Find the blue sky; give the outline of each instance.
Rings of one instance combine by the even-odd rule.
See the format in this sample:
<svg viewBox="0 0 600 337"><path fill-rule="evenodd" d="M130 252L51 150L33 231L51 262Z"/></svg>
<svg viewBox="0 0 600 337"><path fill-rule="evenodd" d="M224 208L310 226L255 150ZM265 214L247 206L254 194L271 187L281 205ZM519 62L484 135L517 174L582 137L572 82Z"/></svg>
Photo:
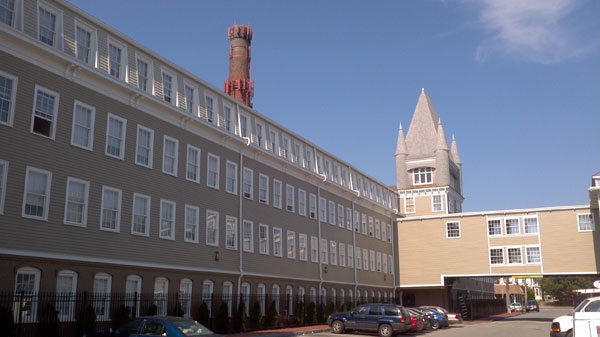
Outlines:
<svg viewBox="0 0 600 337"><path fill-rule="evenodd" d="M421 88L428 90L448 137L455 133L463 165L465 211L471 211L587 204L591 175L600 170L600 1L527 0L320 1L151 1L145 0L113 1L77 1L71 3L220 89L228 74L228 52L227 27L234 24L248 24L253 28L252 55L252 78L255 82L255 109L386 184L395 185L394 153L399 122L407 131Z"/></svg>

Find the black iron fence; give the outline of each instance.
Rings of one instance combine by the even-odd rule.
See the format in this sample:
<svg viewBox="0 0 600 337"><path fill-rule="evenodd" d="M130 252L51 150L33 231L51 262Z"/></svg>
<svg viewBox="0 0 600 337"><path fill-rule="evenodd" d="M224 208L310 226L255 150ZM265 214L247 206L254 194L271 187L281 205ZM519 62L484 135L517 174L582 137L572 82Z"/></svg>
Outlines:
<svg viewBox="0 0 600 337"><path fill-rule="evenodd" d="M155 315L179 316L195 319L216 332L223 333L231 333L261 329L300 326L324 323L330 313L349 310L359 304L369 302L391 302L392 299L364 298L360 301L354 301L348 298L328 296L253 294L232 295L224 294L198 295L189 295L178 293L168 295L139 293L60 293L50 292L28 293L0 292L0 336L22 337L37 336L54 337L52 336L79 337L86 333L115 328L127 320L138 316Z"/></svg>

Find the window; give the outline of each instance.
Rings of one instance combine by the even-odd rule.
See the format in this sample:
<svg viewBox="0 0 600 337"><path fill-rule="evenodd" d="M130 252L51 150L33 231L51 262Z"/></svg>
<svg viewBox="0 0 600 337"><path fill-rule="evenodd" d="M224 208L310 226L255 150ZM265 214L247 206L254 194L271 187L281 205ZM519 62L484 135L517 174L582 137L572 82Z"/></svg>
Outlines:
<svg viewBox="0 0 600 337"><path fill-rule="evenodd" d="M381 252L376 252L376 271L378 272L382 272L382 257Z"/></svg>
<svg viewBox="0 0 600 337"><path fill-rule="evenodd" d="M101 212L100 229L110 231L119 232L120 228L121 197L122 193L120 189L110 188L112 187L103 186L102 193Z"/></svg>
<svg viewBox="0 0 600 337"><path fill-rule="evenodd" d="M269 177L263 174L259 174L259 202L261 203L268 204L269 202Z"/></svg>
<svg viewBox="0 0 600 337"><path fill-rule="evenodd" d="M405 201L404 205L405 209L405 213L414 213L416 212L415 207L415 201L414 197L407 197L409 196L405 197Z"/></svg>
<svg viewBox="0 0 600 337"><path fill-rule="evenodd" d="M295 259L296 257L296 249L295 232L291 231L287 231L287 257L291 259Z"/></svg>
<svg viewBox="0 0 600 337"><path fill-rule="evenodd" d="M272 299L274 303L275 301L275 310L276 314L280 312L280 305L279 307L280 301L280 289L278 285L276 284L274 284L272 290Z"/></svg>
<svg viewBox="0 0 600 337"><path fill-rule="evenodd" d="M203 283L202 290L202 301L206 303L208 308L209 312L210 313L212 309L212 301L214 289L214 284L213 282L209 280L205 280Z"/></svg>
<svg viewBox="0 0 600 337"><path fill-rule="evenodd" d="M75 48L76 56L81 62L85 63L94 67L96 66L96 30L85 24L84 24L76 19L75 22Z"/></svg>
<svg viewBox="0 0 600 337"><path fill-rule="evenodd" d="M440 212L443 210L442 205L442 196L440 195L433 195L432 198L432 211L435 212Z"/></svg>
<svg viewBox="0 0 600 337"><path fill-rule="evenodd" d="M145 127L138 125L137 130L136 158L135 160L136 164L140 165L145 167L152 168L153 158L153 143L154 131Z"/></svg>
<svg viewBox="0 0 600 337"><path fill-rule="evenodd" d="M388 259L389 273L392 274L394 273L393 266L393 257L392 255L388 255Z"/></svg>
<svg viewBox="0 0 600 337"><path fill-rule="evenodd" d="M163 152L163 168L162 172L170 175L177 176L178 166L178 146L179 142L175 139L164 135Z"/></svg>
<svg viewBox="0 0 600 337"><path fill-rule="evenodd" d="M185 216L184 239L185 242L198 243L199 231L199 208L194 206L186 205L185 208Z"/></svg>
<svg viewBox="0 0 600 337"><path fill-rule="evenodd" d="M210 153L208 153L208 158L207 181L207 186L219 189L219 174L220 158L217 156Z"/></svg>
<svg viewBox="0 0 600 337"><path fill-rule="evenodd" d="M335 202L331 201L329 201L329 224L334 225L335 225Z"/></svg>
<svg viewBox="0 0 600 337"><path fill-rule="evenodd" d="M286 184L286 207L287 211L292 212L294 212L295 208L295 196L294 187L290 185Z"/></svg>
<svg viewBox="0 0 600 337"><path fill-rule="evenodd" d="M524 233L527 234L538 234L538 221L537 217L525 217L527 218L523 218L524 226Z"/></svg>
<svg viewBox="0 0 600 337"><path fill-rule="evenodd" d="M16 77L0 71L0 124L4 124L12 127L13 122L16 96L16 92L18 79ZM0 18L1 20L2 7L0 4Z"/></svg>
<svg viewBox="0 0 600 337"><path fill-rule="evenodd" d="M254 251L253 244L254 243L253 238L253 222L244 219L242 228L243 234L243 251L246 252L252 252Z"/></svg>
<svg viewBox="0 0 600 337"><path fill-rule="evenodd" d="M106 321L110 320L110 303L111 287L112 279L111 275L104 273L98 273L94 275L93 290L93 299L92 303L96 316L96 321Z"/></svg>
<svg viewBox="0 0 600 337"><path fill-rule="evenodd" d="M265 311L266 305L266 288L264 284L258 284L257 289L257 296L260 306L261 312L267 312Z"/></svg>
<svg viewBox="0 0 600 337"><path fill-rule="evenodd" d="M369 254L368 250L363 248L362 252L363 258L363 269L366 271L370 270L369 269Z"/></svg>
<svg viewBox="0 0 600 337"><path fill-rule="evenodd" d="M260 254L269 255L269 235L268 225L260 224L259 225L259 252Z"/></svg>
<svg viewBox="0 0 600 337"><path fill-rule="evenodd" d="M191 114L195 113L194 112L195 102L194 98L195 96L195 90L192 86L184 84L184 92L185 98L186 110Z"/></svg>
<svg viewBox="0 0 600 337"><path fill-rule="evenodd" d="M67 187L65 207L64 223L79 226L87 226L87 208L88 204L89 182L69 177L67 178Z"/></svg>
<svg viewBox="0 0 600 337"><path fill-rule="evenodd" d="M374 226L373 217L369 216L368 219L368 235L372 237L374 237Z"/></svg>
<svg viewBox="0 0 600 337"><path fill-rule="evenodd" d="M281 228L273 227L273 248L274 256L282 257L282 232Z"/></svg>
<svg viewBox="0 0 600 337"><path fill-rule="evenodd" d="M520 233L519 224L519 219L517 218L513 218L509 219L505 219L506 230L506 234L509 235L517 235Z"/></svg>
<svg viewBox="0 0 600 337"><path fill-rule="evenodd" d="M205 94L205 98L206 110L207 118L208 122L213 123L214 123L215 119L214 118L214 99L212 96L206 95Z"/></svg>
<svg viewBox="0 0 600 337"><path fill-rule="evenodd" d="M507 248L508 256L508 263L511 264L522 264L521 249L520 247L517 248Z"/></svg>
<svg viewBox="0 0 600 337"><path fill-rule="evenodd" d="M190 319L191 317L191 307L193 283L190 279L185 278L180 281L179 293L178 295L180 308L182 309L183 313L183 317Z"/></svg>
<svg viewBox="0 0 600 337"><path fill-rule="evenodd" d="M459 238L461 237L460 230L460 223L458 222L447 222L446 224L447 234L447 238Z"/></svg>
<svg viewBox="0 0 600 337"><path fill-rule="evenodd" d="M392 238L392 233L391 224L387 224L387 241L391 243L392 241L391 236Z"/></svg>
<svg viewBox="0 0 600 337"><path fill-rule="evenodd" d="M312 150L308 149L306 149L306 154L305 159L306 163L305 168L307 168L309 171L314 172L313 158L313 154Z"/></svg>
<svg viewBox="0 0 600 337"><path fill-rule="evenodd" d="M360 247L356 247L356 258L355 256L356 264L356 268L360 270L361 268L362 270L362 262L361 249Z"/></svg>
<svg viewBox="0 0 600 337"><path fill-rule="evenodd" d="M292 156L291 149L291 143L290 138L284 135L283 134L282 140L283 138L283 145L281 150L280 155L281 156L285 157L287 160L291 161L291 154Z"/></svg>
<svg viewBox="0 0 600 337"><path fill-rule="evenodd" d="M136 54L136 62L137 74L138 88L145 92L153 94L153 85L154 75L153 64L150 60L146 58Z"/></svg>
<svg viewBox="0 0 600 337"><path fill-rule="evenodd" d="M218 231L219 213L214 211L207 210L206 223L206 245L213 246L218 246L218 241L219 235Z"/></svg>
<svg viewBox="0 0 600 337"><path fill-rule="evenodd" d="M118 79L122 80L127 81L127 60L128 60L126 47L122 44L115 41L108 37L108 73L112 76Z"/></svg>
<svg viewBox="0 0 600 337"><path fill-rule="evenodd" d="M381 225L378 219L375 219L375 237L378 239L382 238L381 237Z"/></svg>
<svg viewBox="0 0 600 337"><path fill-rule="evenodd" d="M321 261L323 264L327 264L328 262L328 243L326 239L321 239L320 247L321 257Z"/></svg>
<svg viewBox="0 0 600 337"><path fill-rule="evenodd" d="M347 263L348 267L353 268L354 268L354 248L352 245L348 245L347 248L348 252L347 257L348 255L348 261Z"/></svg>
<svg viewBox="0 0 600 337"><path fill-rule="evenodd" d="M56 281L56 291L57 295L56 304L56 310L58 315L59 321L63 322L68 321L74 321L75 301L75 295L77 287L77 275L75 272L68 270L63 270L58 273Z"/></svg>
<svg viewBox="0 0 600 337"><path fill-rule="evenodd" d="M232 315L233 294L233 286L231 282L227 281L223 283L223 291L222 293L223 297L223 301L227 304L228 312L228 316L231 317Z"/></svg>
<svg viewBox="0 0 600 337"><path fill-rule="evenodd" d="M140 309L140 296L141 292L142 280L140 276L136 275L128 275L126 281L126 297L125 306L128 310L131 316L132 315L138 316Z"/></svg>
<svg viewBox="0 0 600 337"><path fill-rule="evenodd" d="M317 210L316 203L316 195L315 195L311 193L309 195L309 214L311 219L316 219Z"/></svg>
<svg viewBox="0 0 600 337"><path fill-rule="evenodd" d="M375 252L372 250L370 250L369 253L369 258L370 270L374 272L376 270L375 257Z"/></svg>
<svg viewBox="0 0 600 337"><path fill-rule="evenodd" d="M346 229L351 230L352 230L352 209L350 208L346 208L346 217L345 222L346 220Z"/></svg>
<svg viewBox="0 0 600 337"><path fill-rule="evenodd" d="M62 49L62 12L41 2L38 2L38 38L41 42L58 49Z"/></svg>
<svg viewBox="0 0 600 337"><path fill-rule="evenodd" d="M36 85L35 90L35 99L31 124L31 132L40 135L53 139L55 138L56 121L58 112L59 98L59 94L55 92Z"/></svg>
<svg viewBox="0 0 600 337"><path fill-rule="evenodd" d="M193 182L200 183L200 160L201 150L191 145L187 145L187 149L186 172L186 179Z"/></svg>
<svg viewBox="0 0 600 337"><path fill-rule="evenodd" d="M362 234L364 235L368 235L367 222L367 215L363 213L362 216Z"/></svg>
<svg viewBox="0 0 600 337"><path fill-rule="evenodd" d="M142 194L134 193L133 201L132 220L132 227L131 232L132 234L148 236L149 235L150 215L150 211L151 197Z"/></svg>
<svg viewBox="0 0 600 337"><path fill-rule="evenodd" d="M342 228L344 228L344 206L340 204L338 204L337 207L337 216L338 226Z"/></svg>
<svg viewBox="0 0 600 337"><path fill-rule="evenodd" d="M342 266L346 266L346 248L344 243L339 243L339 265Z"/></svg>
<svg viewBox="0 0 600 337"><path fill-rule="evenodd" d="M307 261L308 257L307 244L307 235L305 234L299 234L298 241L299 252L298 250L299 259L303 261Z"/></svg>
<svg viewBox="0 0 600 337"><path fill-rule="evenodd" d="M175 239L175 232L176 206L175 202L161 199L160 206L160 230L159 237L161 238L173 240Z"/></svg>
<svg viewBox="0 0 600 337"><path fill-rule="evenodd" d="M107 120L106 150L105 154L111 157L123 160L124 158L125 143L126 131L126 120L122 118L116 116L109 113Z"/></svg>
<svg viewBox="0 0 600 337"><path fill-rule="evenodd" d="M282 206L282 198L281 200L282 194L282 186L281 181L274 179L273 182L273 206L277 208L281 208Z"/></svg>
<svg viewBox="0 0 600 337"><path fill-rule="evenodd" d="M162 316L167 314L168 290L168 280L163 277L156 277L154 284L154 303L157 308L157 315ZM146 329L148 324L146 322ZM141 334L144 334L143 330Z"/></svg>
<svg viewBox="0 0 600 337"><path fill-rule="evenodd" d="M491 219L493 220L488 220L488 235L491 236L502 235L502 229L501 220L499 219Z"/></svg>
<svg viewBox="0 0 600 337"><path fill-rule="evenodd" d="M223 108L224 112L224 123L225 129L229 132L233 131L232 130L231 126L232 116L232 108L229 106L224 104Z"/></svg>
<svg viewBox="0 0 600 337"><path fill-rule="evenodd" d="M50 188L52 176L51 172L31 167L27 167L22 216L28 218L39 219L44 221L48 219L48 213L50 194Z"/></svg>
<svg viewBox="0 0 600 337"><path fill-rule="evenodd" d="M387 240L386 237L387 237L386 224L382 222L381 225L381 240L385 241Z"/></svg>
<svg viewBox="0 0 600 337"><path fill-rule="evenodd" d="M532 264L541 263L541 258L540 247L526 247L526 252L527 262L528 264Z"/></svg>
<svg viewBox="0 0 600 337"><path fill-rule="evenodd" d="M304 216L306 216L306 193L304 190L300 189L298 189L298 214Z"/></svg>
<svg viewBox="0 0 600 337"><path fill-rule="evenodd" d="M313 236L311 236L311 248L310 246L311 252L311 261L315 263L318 263L318 238Z"/></svg>
<svg viewBox="0 0 600 337"><path fill-rule="evenodd" d="M250 138L250 134L248 131L248 118L244 115L240 114L239 116L240 122L240 136Z"/></svg>
<svg viewBox="0 0 600 337"><path fill-rule="evenodd" d="M176 105L177 95L177 82L176 76L169 72L163 69L162 72L162 79L163 99L165 102Z"/></svg>
<svg viewBox="0 0 600 337"><path fill-rule="evenodd" d="M253 199L253 170L252 170L248 168L244 167L243 172L243 195L244 197L249 199Z"/></svg>
<svg viewBox="0 0 600 337"><path fill-rule="evenodd" d="M421 167L423 168L419 168L412 170L413 179L413 183L414 185L418 185L431 184L432 182L432 175L433 169L430 167Z"/></svg>
<svg viewBox="0 0 600 337"><path fill-rule="evenodd" d="M241 297L241 301L245 304L246 311L246 315L248 316L250 312L250 307L252 304L250 301L250 286L247 282L243 282L241 285L240 293Z"/></svg>
<svg viewBox="0 0 600 337"><path fill-rule="evenodd" d="M71 140L71 144L78 147L89 150L92 150L93 146L93 136L95 112L95 108L75 100L75 104L74 108ZM1 84L1 77L0 79L0 86Z"/></svg>
<svg viewBox="0 0 600 337"><path fill-rule="evenodd" d="M589 231L593 231L595 230L595 226L593 214L589 213L585 214L579 214L577 215L578 225L578 231L581 232Z"/></svg>
<svg viewBox="0 0 600 337"><path fill-rule="evenodd" d="M226 192L234 194L237 194L237 164L233 162L230 161L226 161Z"/></svg>
<svg viewBox="0 0 600 337"><path fill-rule="evenodd" d="M235 217L230 216L226 216L226 248L229 249L233 250L237 250L238 240L238 227L237 223L238 219Z"/></svg>
<svg viewBox="0 0 600 337"><path fill-rule="evenodd" d="M385 273L388 273L388 258L387 254L383 253L382 252L382 257L383 267L382 271Z"/></svg>
<svg viewBox="0 0 600 337"><path fill-rule="evenodd" d="M4 211L6 186L8 167L8 162L0 160L0 215L2 215Z"/></svg>
<svg viewBox="0 0 600 337"><path fill-rule="evenodd" d="M326 199L321 197L320 199L319 197L319 221L322 222L326 222L327 220L327 204Z"/></svg>
<svg viewBox="0 0 600 337"><path fill-rule="evenodd" d="M269 134L270 138L270 142L271 150L273 153L278 154L279 148L279 136L276 130L270 130Z"/></svg>
<svg viewBox="0 0 600 337"><path fill-rule="evenodd" d="M359 224L359 213L358 211L354 211L353 214L353 223L355 233L360 231Z"/></svg>
<svg viewBox="0 0 600 337"><path fill-rule="evenodd" d="M11 27L19 29L16 23L18 19L18 15L15 15L21 11L17 6L20 6L21 1L17 1L11 0L13 1L0 1L0 23L3 23Z"/></svg>
<svg viewBox="0 0 600 337"><path fill-rule="evenodd" d="M22 267L17 270L15 281L15 294L13 308L13 313L15 321L19 321L23 323L33 323L37 321L37 312L38 300L37 295L39 291L40 276L40 272L38 269L29 267Z"/></svg>

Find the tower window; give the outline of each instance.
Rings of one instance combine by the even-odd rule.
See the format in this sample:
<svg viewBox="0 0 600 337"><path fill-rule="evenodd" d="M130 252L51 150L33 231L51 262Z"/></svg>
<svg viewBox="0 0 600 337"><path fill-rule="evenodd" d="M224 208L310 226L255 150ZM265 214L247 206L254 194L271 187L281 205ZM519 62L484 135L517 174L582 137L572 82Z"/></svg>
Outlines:
<svg viewBox="0 0 600 337"><path fill-rule="evenodd" d="M412 170L413 176L413 183L414 185L418 185L431 184L432 182L432 177L433 169L429 167L421 167L423 168L419 168Z"/></svg>

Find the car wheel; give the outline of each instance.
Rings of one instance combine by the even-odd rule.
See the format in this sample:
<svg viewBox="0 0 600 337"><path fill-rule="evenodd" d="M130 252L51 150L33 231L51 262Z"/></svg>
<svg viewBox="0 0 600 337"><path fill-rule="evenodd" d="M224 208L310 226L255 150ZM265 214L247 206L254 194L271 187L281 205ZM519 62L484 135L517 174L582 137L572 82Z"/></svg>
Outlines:
<svg viewBox="0 0 600 337"><path fill-rule="evenodd" d="M393 332L392 327L388 324L382 324L381 326L380 324L378 331L380 336L383 337L391 337L393 336Z"/></svg>
<svg viewBox="0 0 600 337"><path fill-rule="evenodd" d="M436 330L440 328L440 324L439 321L435 320L434 320L431 327L434 330Z"/></svg>
<svg viewBox="0 0 600 337"><path fill-rule="evenodd" d="M334 333L338 334L343 332L344 330L344 325L341 321L337 320L333 322L331 326L332 328L333 333Z"/></svg>

